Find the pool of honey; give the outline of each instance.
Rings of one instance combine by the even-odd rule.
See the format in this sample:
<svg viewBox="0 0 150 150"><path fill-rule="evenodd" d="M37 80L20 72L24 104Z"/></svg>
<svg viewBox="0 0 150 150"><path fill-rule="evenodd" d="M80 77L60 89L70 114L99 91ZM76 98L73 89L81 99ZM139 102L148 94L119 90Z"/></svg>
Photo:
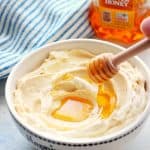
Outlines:
<svg viewBox="0 0 150 150"><path fill-rule="evenodd" d="M69 97L65 97L61 102L61 105L56 109L53 111L51 115L55 118L60 120L72 122L77 122L82 121L88 118L94 107L90 100L76 96L67 96ZM97 98L96 100L99 107L100 111L99 115L101 119L105 119L109 117L111 115L115 108L116 104L116 96L111 84L109 82L104 84L99 85L97 96Z"/></svg>

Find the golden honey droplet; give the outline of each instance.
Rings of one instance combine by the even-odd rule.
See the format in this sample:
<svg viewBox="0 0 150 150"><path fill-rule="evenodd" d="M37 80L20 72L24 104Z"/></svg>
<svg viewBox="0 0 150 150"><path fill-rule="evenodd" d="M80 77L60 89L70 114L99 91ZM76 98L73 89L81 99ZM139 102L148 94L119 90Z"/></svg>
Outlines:
<svg viewBox="0 0 150 150"><path fill-rule="evenodd" d="M99 88L97 96L97 100L98 106L99 106L101 110L100 117L103 119L107 118L111 115L114 110L116 106L116 96L112 86L108 81L105 85L104 87L104 84L100 85L99 84Z"/></svg>

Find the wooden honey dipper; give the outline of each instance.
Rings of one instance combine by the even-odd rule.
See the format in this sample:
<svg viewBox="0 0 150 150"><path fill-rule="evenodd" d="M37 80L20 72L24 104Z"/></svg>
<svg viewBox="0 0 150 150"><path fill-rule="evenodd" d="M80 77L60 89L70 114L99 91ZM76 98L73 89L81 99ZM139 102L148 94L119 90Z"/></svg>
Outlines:
<svg viewBox="0 0 150 150"><path fill-rule="evenodd" d="M88 65L88 73L91 79L96 82L99 83L101 83L113 77L118 71L119 70L118 65L121 63L134 56L141 52L142 52L150 48L150 17L147 18L142 21L141 26L141 31L144 33L145 37L144 39L138 42L134 45L130 47L125 51L123 51L115 55L113 55L110 53L105 53L97 56L93 58L89 64Z"/></svg>

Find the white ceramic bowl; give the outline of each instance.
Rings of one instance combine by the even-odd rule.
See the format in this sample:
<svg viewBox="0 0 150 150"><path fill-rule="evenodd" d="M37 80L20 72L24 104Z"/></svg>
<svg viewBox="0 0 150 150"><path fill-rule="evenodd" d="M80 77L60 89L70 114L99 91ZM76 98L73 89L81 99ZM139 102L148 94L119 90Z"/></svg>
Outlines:
<svg viewBox="0 0 150 150"><path fill-rule="evenodd" d="M6 85L6 98L8 106L10 113L21 133L31 142L37 147L43 150L47 149L56 150L75 150L80 149L84 150L87 149L92 150L90 149L99 150L107 150L115 148L119 149L120 146L123 147L137 135L139 132L149 114L150 110L150 96L148 96L148 102L146 107L142 114L139 115L137 119L132 123L121 130L115 133L105 136L91 139L81 140L82 139L73 140L59 139L59 137L52 136L48 136L41 134L36 131L29 125L24 125L16 112L14 108L13 101L13 92L15 89L17 80L27 73L34 69L47 57L49 52L53 50L79 49L84 49L91 52L98 54L101 52L110 52L110 51L115 53L125 49L114 44L98 40L90 39L77 39L75 40L68 40L57 42L51 43L47 45L40 48L24 57L13 69L8 78ZM138 58L134 58L129 61L139 68L146 80L148 93L150 93L150 74L149 70L143 62Z"/></svg>

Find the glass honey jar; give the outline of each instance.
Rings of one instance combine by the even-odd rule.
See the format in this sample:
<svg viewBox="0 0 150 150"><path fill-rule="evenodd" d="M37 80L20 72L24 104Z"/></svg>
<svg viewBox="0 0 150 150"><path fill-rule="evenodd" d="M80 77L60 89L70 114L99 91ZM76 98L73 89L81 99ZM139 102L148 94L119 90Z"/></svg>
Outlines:
<svg viewBox="0 0 150 150"><path fill-rule="evenodd" d="M90 5L89 17L90 23L95 32L96 36L102 39L108 40L111 41L115 41L128 44L131 44L143 38L143 35L140 30L140 24L144 18L150 16L150 11L149 2L145 0L93 0L91 6Z"/></svg>

